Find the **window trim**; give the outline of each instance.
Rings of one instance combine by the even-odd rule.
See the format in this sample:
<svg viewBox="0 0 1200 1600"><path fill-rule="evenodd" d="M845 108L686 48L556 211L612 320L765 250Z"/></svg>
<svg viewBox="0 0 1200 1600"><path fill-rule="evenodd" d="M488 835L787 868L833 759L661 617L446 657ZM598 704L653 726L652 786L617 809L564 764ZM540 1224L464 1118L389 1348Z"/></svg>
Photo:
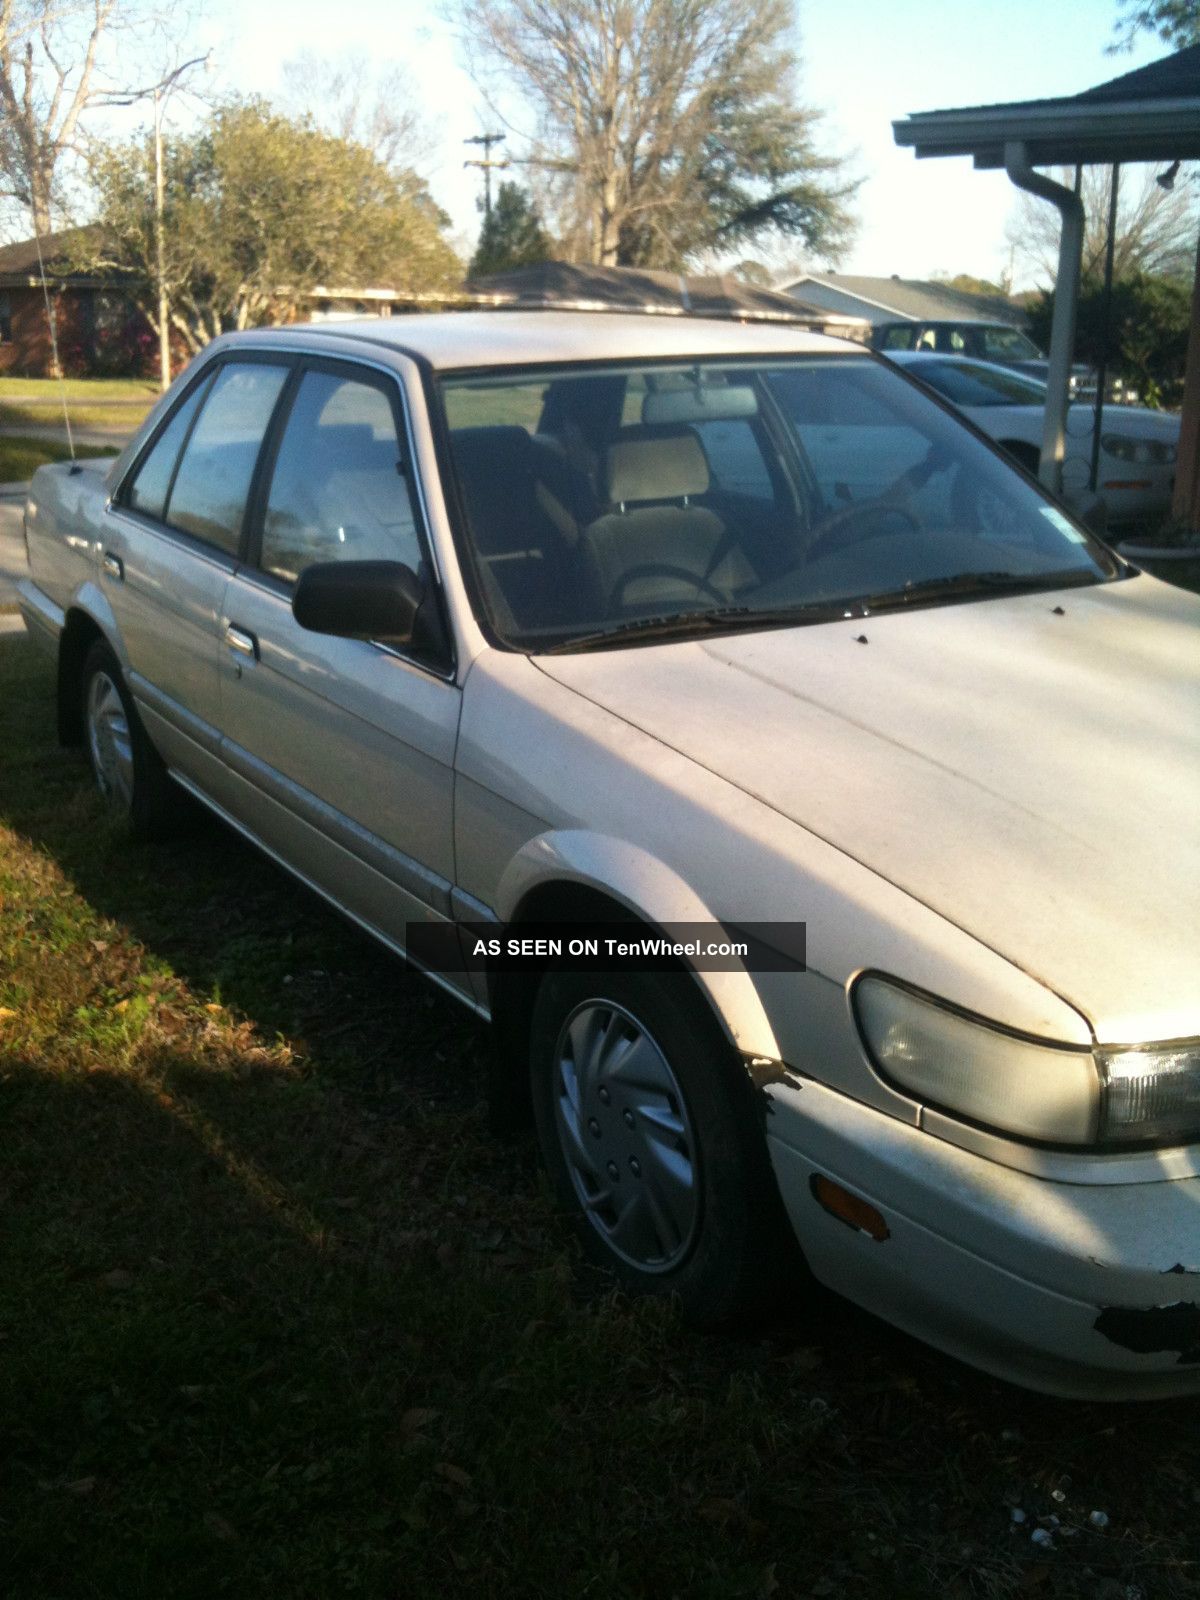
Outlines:
<svg viewBox="0 0 1200 1600"><path fill-rule="evenodd" d="M235 347L221 350L208 360L184 387L175 403L167 410L139 448L109 500L109 506L155 532L234 569L244 561L246 526L265 444L270 437L278 409L293 380L297 357L289 351L240 350ZM210 396L204 395L186 431L173 467L164 501L164 515L158 518L129 504L132 487L145 462L178 413L196 391L216 383L222 369L231 364L251 364L284 367L288 370L263 432L246 496L236 547L232 551L170 523L167 519L180 465Z"/></svg>
<svg viewBox="0 0 1200 1600"><path fill-rule="evenodd" d="M398 459L403 460L415 531L448 648L444 657L434 658L373 640L368 645L440 679L451 682L457 678L458 650L430 528L426 496L418 467L407 396L400 375L378 363L300 350L293 355L294 369L281 393L264 439L248 496L237 576L290 601L296 585L266 571L261 564L263 526L278 456L303 378L313 371L367 384L383 393L392 415Z"/></svg>

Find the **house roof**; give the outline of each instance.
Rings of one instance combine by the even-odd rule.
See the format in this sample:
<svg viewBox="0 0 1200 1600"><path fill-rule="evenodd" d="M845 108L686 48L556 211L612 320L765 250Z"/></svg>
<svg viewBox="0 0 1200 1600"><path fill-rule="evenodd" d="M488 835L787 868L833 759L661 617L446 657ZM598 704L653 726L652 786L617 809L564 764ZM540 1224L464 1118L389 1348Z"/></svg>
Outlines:
<svg viewBox="0 0 1200 1600"><path fill-rule="evenodd" d="M892 123L896 144L913 147L918 157L972 155L977 168L1002 167L1005 143L1023 142L1034 166L1200 159L1200 46L1193 46L1074 95L916 113Z"/></svg>
<svg viewBox="0 0 1200 1600"><path fill-rule="evenodd" d="M26 281L33 279L40 281L43 263L48 276L68 280L77 278L91 280L93 274L70 270L66 265L75 249L93 231L86 228L74 228L46 234L41 238L39 255L39 243L35 237L0 246L0 279Z"/></svg>
<svg viewBox="0 0 1200 1600"><path fill-rule="evenodd" d="M657 270L549 261L467 281L466 292L474 304L508 308L547 308L616 311L700 316L781 323L855 326L861 321L806 304L792 295L750 285L730 276L681 274Z"/></svg>
<svg viewBox="0 0 1200 1600"><path fill-rule="evenodd" d="M910 320L999 321L1016 326L1024 326L1026 319L1022 309L1004 296L988 296L958 289L940 282L826 272L804 275L786 287L802 296L805 284L819 284Z"/></svg>

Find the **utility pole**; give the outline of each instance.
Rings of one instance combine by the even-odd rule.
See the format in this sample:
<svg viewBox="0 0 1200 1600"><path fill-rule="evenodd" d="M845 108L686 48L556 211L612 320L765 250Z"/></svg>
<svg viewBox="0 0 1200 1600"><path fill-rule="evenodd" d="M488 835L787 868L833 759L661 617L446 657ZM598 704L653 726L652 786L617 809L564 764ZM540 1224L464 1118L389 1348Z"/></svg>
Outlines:
<svg viewBox="0 0 1200 1600"><path fill-rule="evenodd" d="M165 393L171 382L170 344L168 320L168 306L165 275L165 183L162 129L162 85L155 85L153 91L155 178L155 239L160 370L160 387Z"/></svg>
<svg viewBox="0 0 1200 1600"><path fill-rule="evenodd" d="M160 387L164 391L169 387L171 379L169 324L169 307L166 283L165 258L165 171L162 129L162 115L166 99L181 77L193 67L207 65L212 54L208 52L183 63L154 84L121 96L110 96L102 103L113 106L127 106L147 98L152 99L154 119L154 222L159 338Z"/></svg>
<svg viewBox="0 0 1200 1600"><path fill-rule="evenodd" d="M482 145L484 149L484 159L468 159L463 162L464 168L471 167L479 168L484 172L485 192L485 218L490 219L492 208L491 174L493 170L504 170L510 165L508 159L496 160L491 159L491 148L505 139L505 133L484 133L479 135L466 138L463 142L472 145Z"/></svg>

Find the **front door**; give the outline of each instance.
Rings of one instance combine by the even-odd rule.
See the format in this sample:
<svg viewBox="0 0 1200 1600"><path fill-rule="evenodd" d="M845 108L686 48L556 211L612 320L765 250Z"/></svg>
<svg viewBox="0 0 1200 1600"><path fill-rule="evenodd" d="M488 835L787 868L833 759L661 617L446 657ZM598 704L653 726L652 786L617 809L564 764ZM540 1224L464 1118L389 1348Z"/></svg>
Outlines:
<svg viewBox="0 0 1200 1600"><path fill-rule="evenodd" d="M383 559L403 562L433 581L406 447L401 393L396 379L366 367L312 358L301 365L267 458L247 561L230 580L224 603L221 684L222 756L237 794L236 812L261 840L361 921L403 947L406 921L449 918L452 878L452 776L460 703L450 660L424 660L367 642L315 634L299 627L291 611L291 593L299 573L312 562Z"/></svg>

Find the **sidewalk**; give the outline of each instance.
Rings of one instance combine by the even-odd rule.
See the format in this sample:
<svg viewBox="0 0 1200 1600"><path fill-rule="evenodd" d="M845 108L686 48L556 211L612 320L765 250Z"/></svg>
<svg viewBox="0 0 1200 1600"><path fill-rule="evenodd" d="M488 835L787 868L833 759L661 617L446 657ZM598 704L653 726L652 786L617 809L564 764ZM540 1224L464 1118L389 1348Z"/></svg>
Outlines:
<svg viewBox="0 0 1200 1600"><path fill-rule="evenodd" d="M23 626L19 617L5 615L5 610L17 603L16 582L27 574L23 527L23 511L27 484L6 484L0 486L0 632L7 632Z"/></svg>

